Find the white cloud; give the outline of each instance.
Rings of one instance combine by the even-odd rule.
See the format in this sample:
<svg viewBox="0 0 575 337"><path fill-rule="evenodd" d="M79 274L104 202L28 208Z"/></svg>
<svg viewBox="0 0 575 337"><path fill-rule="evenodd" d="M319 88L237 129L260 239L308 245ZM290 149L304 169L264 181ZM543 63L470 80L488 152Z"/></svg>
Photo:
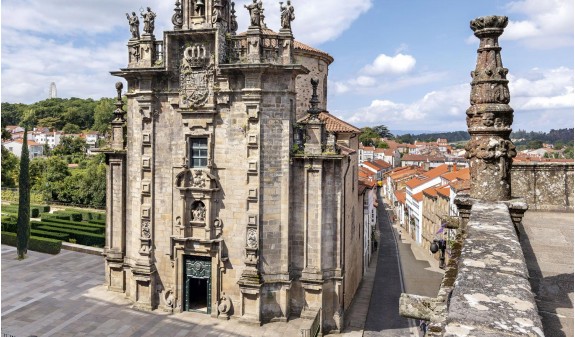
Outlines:
<svg viewBox="0 0 575 337"><path fill-rule="evenodd" d="M410 55L405 55L400 53L392 57L382 54L378 55L374 61L369 65L365 66L362 70L362 72L372 75L395 74L402 74L406 73L410 71L415 67L416 61L414 57Z"/></svg>
<svg viewBox="0 0 575 337"><path fill-rule="evenodd" d="M534 69L520 78L516 78L510 74L509 78L510 82L509 86L512 101L511 102L512 107L516 110L529 110L573 108L575 100L573 84L575 80L573 70L565 67L548 70Z"/></svg>
<svg viewBox="0 0 575 337"><path fill-rule="evenodd" d="M322 0L315 0L311 1L292 1L295 11L295 19L292 23L292 28L294 36L297 40L309 44L314 45L335 39L339 36L351 26L359 16L368 11L372 6L373 0L348 0L344 1ZM277 0L262 0L264 6L265 22L269 28L278 31L280 27L280 8ZM243 6L252 0L236 1L236 8L238 19L239 31L246 31L249 21L249 16L247 11Z"/></svg>
<svg viewBox="0 0 575 337"><path fill-rule="evenodd" d="M528 46L534 48L552 48L573 45L574 8L573 4L573 0L520 0L511 2L507 6L507 10L513 13L519 13L526 16L526 20L518 21L511 20L505 33L503 34L502 39L515 40L522 40Z"/></svg>
<svg viewBox="0 0 575 337"><path fill-rule="evenodd" d="M347 121L360 126L378 124L384 124L393 129L414 129L414 125L430 130L466 130L465 112L470 105L469 98L471 88L468 82L458 85L443 88L429 92L422 97L411 102L402 103L384 99L373 99L370 105L350 111L337 111ZM573 126L573 111L575 99L573 84L573 69L561 67L554 69L535 69L526 74L518 76L509 76L510 81L511 107L515 110L514 129L521 128L531 130L548 130L552 128Z"/></svg>
<svg viewBox="0 0 575 337"><path fill-rule="evenodd" d="M376 84L376 80L372 77L366 76L360 76L355 79L351 80L350 83L353 84L363 87L367 87L372 86Z"/></svg>
<svg viewBox="0 0 575 337"><path fill-rule="evenodd" d="M331 92L332 88L334 90L336 94L342 94L347 92L350 90L348 86L345 83L341 82L333 82L328 80L328 83L329 87L328 92Z"/></svg>

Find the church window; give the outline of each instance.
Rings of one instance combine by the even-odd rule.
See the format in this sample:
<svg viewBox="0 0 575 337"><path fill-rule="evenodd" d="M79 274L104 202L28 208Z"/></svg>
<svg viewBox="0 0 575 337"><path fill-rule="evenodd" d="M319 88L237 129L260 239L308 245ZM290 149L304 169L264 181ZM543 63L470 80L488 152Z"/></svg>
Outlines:
<svg viewBox="0 0 575 337"><path fill-rule="evenodd" d="M208 159L208 151L207 138L192 138L190 141L190 167L195 168L207 167Z"/></svg>

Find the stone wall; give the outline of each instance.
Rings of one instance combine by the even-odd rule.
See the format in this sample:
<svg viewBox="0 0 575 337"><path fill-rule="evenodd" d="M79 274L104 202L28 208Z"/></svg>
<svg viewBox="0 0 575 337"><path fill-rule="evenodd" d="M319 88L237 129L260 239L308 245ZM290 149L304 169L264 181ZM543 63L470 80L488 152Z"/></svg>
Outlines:
<svg viewBox="0 0 575 337"><path fill-rule="evenodd" d="M437 297L433 298L404 294L400 297L400 314L405 317L430 320L429 329L426 336L486 336L490 337L501 336L543 336L542 326L534 296L529 281L529 275L519 240L506 203L500 202L484 202L476 201L471 207L467 224L464 228L464 242L460 239L454 247L456 259L450 261Z"/></svg>
<svg viewBox="0 0 575 337"><path fill-rule="evenodd" d="M536 210L569 211L573 211L574 163L534 162L522 162L520 163L514 163L511 170L512 193L514 197L524 198L529 205L529 209Z"/></svg>

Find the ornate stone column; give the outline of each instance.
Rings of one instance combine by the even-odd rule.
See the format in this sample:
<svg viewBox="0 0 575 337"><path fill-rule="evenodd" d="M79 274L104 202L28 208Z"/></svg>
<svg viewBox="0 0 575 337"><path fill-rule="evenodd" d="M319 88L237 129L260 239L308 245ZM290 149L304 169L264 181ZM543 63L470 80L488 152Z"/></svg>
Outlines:
<svg viewBox="0 0 575 337"><path fill-rule="evenodd" d="M470 26L474 33L480 40L476 69L471 72L472 80L470 101L471 105L467 111L467 124L471 139L466 146L467 153L466 157L470 160L471 183L470 197L487 201L505 201L511 199L510 170L513 158L516 154L515 147L509 138L513 116L513 109L509 106L510 96L506 76L509 70L503 67L500 54L501 48L498 43L498 38L502 33L508 22L508 18L504 16L485 16L471 21Z"/></svg>

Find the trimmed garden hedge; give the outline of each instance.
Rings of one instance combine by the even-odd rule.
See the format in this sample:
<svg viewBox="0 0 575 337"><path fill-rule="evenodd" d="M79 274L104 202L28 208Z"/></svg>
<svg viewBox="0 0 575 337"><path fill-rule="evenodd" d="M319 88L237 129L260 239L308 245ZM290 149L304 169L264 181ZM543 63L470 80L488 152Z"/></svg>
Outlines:
<svg viewBox="0 0 575 337"><path fill-rule="evenodd" d="M41 226L48 226L66 229L68 229L80 231L88 233L99 234L103 234L102 230L101 228L91 227L85 227L79 226L75 224L68 224L54 223L46 222L40 221L42 222L30 222L35 225L32 227L37 228Z"/></svg>
<svg viewBox="0 0 575 337"><path fill-rule="evenodd" d="M77 222L59 219L48 216L42 216L41 220L45 223L54 223L63 224L74 225L78 227L85 228L96 228L100 229L103 233L105 229L105 225L92 223L88 222Z"/></svg>
<svg viewBox="0 0 575 337"><path fill-rule="evenodd" d="M75 239L77 244L89 246L93 246L102 247L105 245L105 236L102 234L98 234L90 233L83 231L71 229L61 228L49 225L43 225L36 228L36 229L46 231L64 233L69 234L70 239Z"/></svg>
<svg viewBox="0 0 575 337"><path fill-rule="evenodd" d="M57 240L41 237L31 236L28 247L29 250L51 254L56 254L60 253L62 244L61 240ZM16 246L17 238L15 233L1 231L1 243L12 246Z"/></svg>

